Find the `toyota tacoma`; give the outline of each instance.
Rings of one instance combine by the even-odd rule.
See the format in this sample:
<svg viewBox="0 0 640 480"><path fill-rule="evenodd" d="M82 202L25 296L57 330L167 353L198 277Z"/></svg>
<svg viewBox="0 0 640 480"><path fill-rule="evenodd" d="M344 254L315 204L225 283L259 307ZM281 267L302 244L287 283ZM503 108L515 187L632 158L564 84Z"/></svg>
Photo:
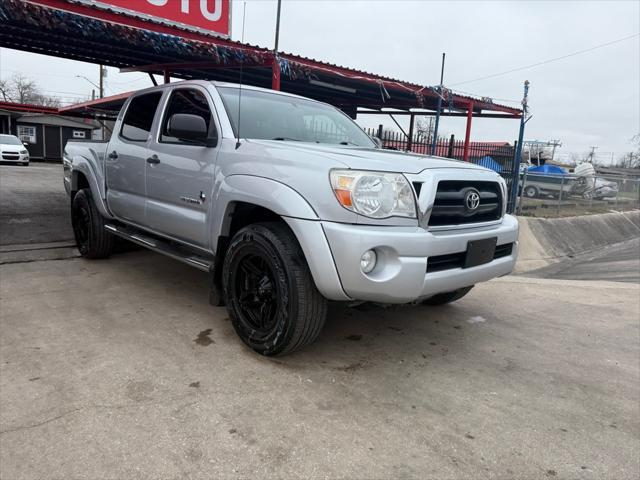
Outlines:
<svg viewBox="0 0 640 480"><path fill-rule="evenodd" d="M506 213L506 183L497 173L469 163L428 156L384 150L344 113L329 105L294 95L247 86L203 81L189 81L153 87L130 95L119 114L109 141L69 141L64 152L64 184L70 196L72 225L80 254L91 260L110 256L116 235L210 273L210 302L227 307L234 329L245 344L262 355L283 355L315 341L325 322L328 301L444 304L462 298L475 284L511 273L516 261L518 226L516 218Z"/></svg>

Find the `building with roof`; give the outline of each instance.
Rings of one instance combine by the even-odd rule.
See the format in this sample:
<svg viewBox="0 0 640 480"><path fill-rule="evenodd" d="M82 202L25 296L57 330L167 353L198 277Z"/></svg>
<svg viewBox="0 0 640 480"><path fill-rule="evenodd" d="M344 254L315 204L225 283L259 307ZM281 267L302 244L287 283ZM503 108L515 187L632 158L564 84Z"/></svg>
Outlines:
<svg viewBox="0 0 640 480"><path fill-rule="evenodd" d="M0 102L0 134L9 134L17 136L24 142L32 160L61 161L64 147L68 139L91 139L94 130L98 129L94 122L57 115L57 109L51 109L30 105L11 104L7 102Z"/></svg>

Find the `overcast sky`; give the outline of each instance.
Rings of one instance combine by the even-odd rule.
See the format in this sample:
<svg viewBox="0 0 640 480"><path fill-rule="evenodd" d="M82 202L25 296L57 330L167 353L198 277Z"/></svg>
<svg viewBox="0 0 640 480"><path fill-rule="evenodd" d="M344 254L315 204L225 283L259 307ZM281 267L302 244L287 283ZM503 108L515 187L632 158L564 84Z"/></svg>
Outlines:
<svg viewBox="0 0 640 480"><path fill-rule="evenodd" d="M457 90L517 103L522 97L522 83L527 79L531 82L530 103L533 117L527 125L526 138L541 140L560 139L564 146L558 151L564 156L596 146L603 159L615 152L616 156L632 149L629 139L640 131L640 36L582 54L509 74L471 82L467 81L555 58L617 40L640 32L640 1L513 1L341 0L283 0L280 43L281 50L422 84L435 85L439 80L441 54L446 51L445 85ZM0 77L7 78L17 72L33 77L47 93L71 99L89 95L93 86L74 75L84 75L97 82L98 66L2 49L0 53ZM246 0L245 42L267 47L273 47L276 0ZM511 120L474 119L472 134L473 140L512 141L517 137L519 122ZM107 95L148 86L148 77L137 74L119 74L115 68L109 70ZM243 1L233 2L233 39L241 40ZM464 136L464 122L459 119L443 118L441 132ZM366 125L377 124L380 118L370 117L361 121Z"/></svg>

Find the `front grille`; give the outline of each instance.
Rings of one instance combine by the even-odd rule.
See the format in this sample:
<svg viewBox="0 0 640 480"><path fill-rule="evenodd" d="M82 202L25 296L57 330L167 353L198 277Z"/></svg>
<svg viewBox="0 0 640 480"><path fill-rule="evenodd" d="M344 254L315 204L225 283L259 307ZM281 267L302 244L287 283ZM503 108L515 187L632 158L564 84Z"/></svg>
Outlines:
<svg viewBox="0 0 640 480"><path fill-rule="evenodd" d="M19 158L19 154L17 153L3 153L2 158L4 160L18 160Z"/></svg>
<svg viewBox="0 0 640 480"><path fill-rule="evenodd" d="M502 214L502 192L498 182L482 181L471 182L463 181L439 181L434 204L428 226L445 226L487 222L499 220ZM468 192L474 189L478 191L480 198L479 206L471 212L465 204L465 198Z"/></svg>
<svg viewBox="0 0 640 480"><path fill-rule="evenodd" d="M463 268L465 263L466 252L460 252L456 253L430 257L428 258L427 269L427 273L431 273L458 268ZM494 260L511 255L513 251L513 243L509 243L496 246L494 256Z"/></svg>

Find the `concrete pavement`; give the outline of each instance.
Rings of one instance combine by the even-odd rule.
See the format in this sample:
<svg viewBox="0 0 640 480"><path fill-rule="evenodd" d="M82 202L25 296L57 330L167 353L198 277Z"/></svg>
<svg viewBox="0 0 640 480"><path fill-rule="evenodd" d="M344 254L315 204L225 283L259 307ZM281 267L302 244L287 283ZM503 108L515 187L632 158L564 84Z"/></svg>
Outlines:
<svg viewBox="0 0 640 480"><path fill-rule="evenodd" d="M207 275L146 250L117 254L107 261L80 260L70 244L72 235L59 165L32 165L27 168L0 166L0 479L270 478L527 478L637 479L640 475L640 286L633 283L554 280L511 276L478 286L463 300L447 307L348 308L332 305L325 331L315 345L292 356L272 360L255 356L238 341L224 310L207 305ZM588 273L590 280L632 262L632 250L610 250L601 259L602 267ZM541 275L558 277L569 272L550 270ZM577 257L571 271L589 265Z"/></svg>
<svg viewBox="0 0 640 480"><path fill-rule="evenodd" d="M138 251L95 262L80 259L0 265L0 401L0 478L8 478L495 478L637 478L640 473L640 388L639 343L640 287L634 284L567 281L509 277L478 286L469 296L449 307L346 308L333 306L326 329L317 343L297 354L273 360L261 358L244 348L234 334L225 310L207 305L207 276L193 269L150 252Z"/></svg>
<svg viewBox="0 0 640 480"><path fill-rule="evenodd" d="M590 253L578 255L555 264L536 270L528 272L524 275L543 278L589 280L597 279L603 280L640 283L640 237L624 242L607 246Z"/></svg>
<svg viewBox="0 0 640 480"><path fill-rule="evenodd" d="M61 164L31 163L28 167L5 165L0 165L0 246L10 245L61 242L70 243L73 239L69 213L69 201L64 189Z"/></svg>

